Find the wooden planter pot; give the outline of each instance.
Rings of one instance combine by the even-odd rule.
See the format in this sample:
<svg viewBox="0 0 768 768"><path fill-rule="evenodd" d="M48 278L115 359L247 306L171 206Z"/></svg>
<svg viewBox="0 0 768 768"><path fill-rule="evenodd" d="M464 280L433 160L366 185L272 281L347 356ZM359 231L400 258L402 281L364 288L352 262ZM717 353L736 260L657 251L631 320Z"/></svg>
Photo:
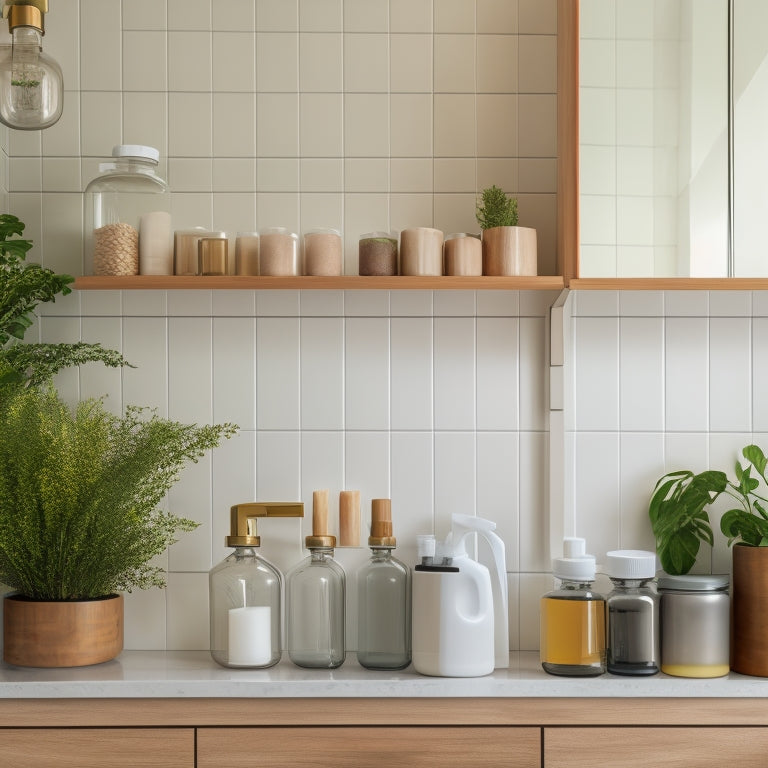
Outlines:
<svg viewBox="0 0 768 768"><path fill-rule="evenodd" d="M733 671L748 675L768 677L768 547L754 547L736 543L733 547L733 567L731 603L732 609L731 636L731 667Z"/></svg>
<svg viewBox="0 0 768 768"><path fill-rule="evenodd" d="M492 276L537 276L537 234L535 229L531 228L515 226L503 226L486 229L482 234L482 249L483 275Z"/></svg>
<svg viewBox="0 0 768 768"><path fill-rule="evenodd" d="M73 667L101 663L115 658L123 649L123 595L115 595L92 600L51 602L30 600L18 595L9 595L4 598L3 616L4 634L4 660L9 664L34 667Z"/></svg>

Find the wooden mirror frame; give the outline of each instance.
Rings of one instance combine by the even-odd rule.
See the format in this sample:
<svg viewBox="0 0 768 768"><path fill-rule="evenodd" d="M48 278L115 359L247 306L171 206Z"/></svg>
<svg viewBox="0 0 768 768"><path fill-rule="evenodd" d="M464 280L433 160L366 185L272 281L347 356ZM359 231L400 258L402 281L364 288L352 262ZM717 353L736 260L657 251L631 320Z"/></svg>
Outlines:
<svg viewBox="0 0 768 768"><path fill-rule="evenodd" d="M557 76L558 206L557 215L558 237L557 263L559 273L563 275L566 286L572 289L591 290L615 290L619 289L644 290L768 290L768 278L697 278L693 277L609 278L579 277L580 230L579 224L579 0L557 0L558 25L557 42L558 53Z"/></svg>

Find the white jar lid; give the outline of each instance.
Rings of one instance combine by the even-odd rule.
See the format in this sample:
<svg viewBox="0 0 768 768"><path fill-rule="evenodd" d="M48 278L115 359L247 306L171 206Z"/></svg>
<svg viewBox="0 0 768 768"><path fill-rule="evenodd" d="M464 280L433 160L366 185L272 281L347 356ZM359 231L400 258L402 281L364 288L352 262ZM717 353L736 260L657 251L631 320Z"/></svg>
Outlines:
<svg viewBox="0 0 768 768"><path fill-rule="evenodd" d="M305 236L310 235L315 235L326 234L330 235L341 236L340 230L330 227L315 227L310 229L305 232Z"/></svg>
<svg viewBox="0 0 768 768"><path fill-rule="evenodd" d="M454 239L467 238L481 239L481 236L479 234L467 233L451 233L446 236L445 241Z"/></svg>
<svg viewBox="0 0 768 768"><path fill-rule="evenodd" d="M656 573L656 556L654 552L638 550L614 550L606 553L605 572L610 578L627 579L649 579L654 577Z"/></svg>
<svg viewBox="0 0 768 768"><path fill-rule="evenodd" d="M128 157L148 159L157 163L159 159L159 151L155 148L143 145L117 145L113 147L112 154L113 157Z"/></svg>

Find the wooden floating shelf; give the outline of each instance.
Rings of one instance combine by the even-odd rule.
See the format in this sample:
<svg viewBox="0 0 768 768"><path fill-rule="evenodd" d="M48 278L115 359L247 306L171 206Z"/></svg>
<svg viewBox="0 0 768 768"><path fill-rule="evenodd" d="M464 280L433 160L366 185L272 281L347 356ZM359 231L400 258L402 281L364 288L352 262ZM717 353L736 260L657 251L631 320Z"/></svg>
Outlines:
<svg viewBox="0 0 768 768"><path fill-rule="evenodd" d="M203 276L86 276L76 278L74 288L80 290L146 290L203 289L208 290L229 289L252 290L282 289L299 290L401 290L405 289L426 290L562 290L565 284L562 276L494 277L443 276L435 277L409 276L375 277L371 276L347 276L327 277L301 276L295 277Z"/></svg>
<svg viewBox="0 0 768 768"><path fill-rule="evenodd" d="M568 287L573 290L654 290L658 291L685 290L707 290L711 291L720 290L740 291L749 290L768 290L768 278L694 278L686 277L664 278L574 278L569 281Z"/></svg>

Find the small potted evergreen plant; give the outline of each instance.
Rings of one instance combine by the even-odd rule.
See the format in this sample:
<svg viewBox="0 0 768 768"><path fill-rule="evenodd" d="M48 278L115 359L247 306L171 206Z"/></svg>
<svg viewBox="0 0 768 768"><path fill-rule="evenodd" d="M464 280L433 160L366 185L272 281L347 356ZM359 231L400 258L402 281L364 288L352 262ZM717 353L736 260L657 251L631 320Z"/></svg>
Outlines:
<svg viewBox="0 0 768 768"><path fill-rule="evenodd" d="M711 470L696 474L688 470L669 473L658 480L650 504L649 513L662 567L670 574L686 574L694 564L701 543L714 544L707 509L721 496L733 498L737 504L724 512L720 520L720 529L732 546L733 562L731 586L732 618L731 668L739 673L768 677L768 479L766 475L768 460L760 446L752 444L743 448L742 453L746 466L737 460L735 464L735 483L724 472Z"/></svg>
<svg viewBox="0 0 768 768"><path fill-rule="evenodd" d="M517 199L508 197L502 189L494 185L483 190L476 206L476 217L482 231L483 274L494 276L535 276L537 272L537 238L536 229L518 226L518 206Z"/></svg>
<svg viewBox="0 0 768 768"><path fill-rule="evenodd" d="M25 225L5 213L0 216L0 582L16 591L3 599L4 659L11 664L46 667L84 665L108 661L123 650L123 591L163 585L165 573L150 562L182 533L196 527L194 522L159 509L159 505L184 466L235 432L234 424L196 426L165 420L141 408L129 406L122 417L110 413L99 398L82 402L73 408L61 400L50 379L59 369L96 359L109 365L127 364L118 353L90 344L25 344L20 342L32 322L34 306L68 292L72 278L24 261L31 242L10 237L22 234Z"/></svg>

